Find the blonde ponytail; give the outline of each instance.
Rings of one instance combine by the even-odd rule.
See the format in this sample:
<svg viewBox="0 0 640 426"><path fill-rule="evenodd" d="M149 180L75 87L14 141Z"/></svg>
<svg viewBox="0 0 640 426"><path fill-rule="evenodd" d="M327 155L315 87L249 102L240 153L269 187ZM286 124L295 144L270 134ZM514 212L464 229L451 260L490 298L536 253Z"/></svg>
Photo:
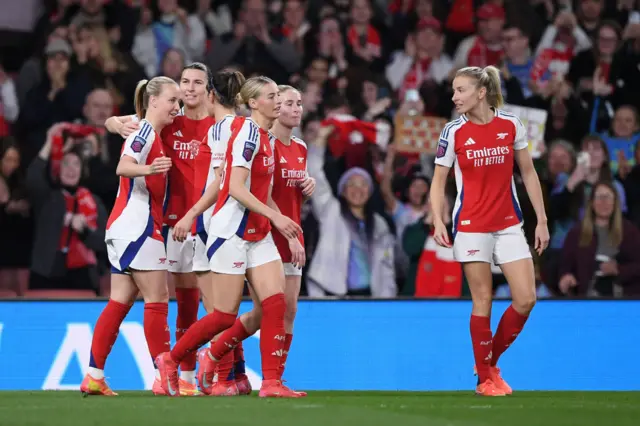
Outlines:
<svg viewBox="0 0 640 426"><path fill-rule="evenodd" d="M134 101L134 107L136 115L140 121L145 117L146 112L146 108L144 100L147 85L149 81L145 79L139 81L137 85L135 90Z"/></svg>
<svg viewBox="0 0 640 426"><path fill-rule="evenodd" d="M488 66L484 68L476 67L466 67L461 69L456 72L456 77L463 76L475 79L477 88L484 87L486 90L486 100L489 105L494 108L499 108L504 105L504 101L501 86L500 72L495 66Z"/></svg>
<svg viewBox="0 0 640 426"><path fill-rule="evenodd" d="M177 84L172 78L161 76L159 77L155 77L150 80L141 80L136 87L134 98L134 106L137 116L141 121L145 117L149 104L149 100L151 96L159 96L162 90L162 87L167 84L173 84L177 86Z"/></svg>

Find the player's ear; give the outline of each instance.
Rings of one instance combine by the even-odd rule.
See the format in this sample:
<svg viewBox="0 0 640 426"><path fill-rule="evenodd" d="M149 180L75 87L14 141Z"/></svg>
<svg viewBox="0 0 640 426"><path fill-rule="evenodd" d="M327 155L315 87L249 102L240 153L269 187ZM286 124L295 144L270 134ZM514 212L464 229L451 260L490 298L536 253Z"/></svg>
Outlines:
<svg viewBox="0 0 640 426"><path fill-rule="evenodd" d="M484 87L480 87L478 90L478 95L479 99L483 99L485 98L487 93L487 89Z"/></svg>
<svg viewBox="0 0 640 426"><path fill-rule="evenodd" d="M153 95L152 94L149 98L149 106L153 108L157 108L157 97Z"/></svg>
<svg viewBox="0 0 640 426"><path fill-rule="evenodd" d="M252 98L250 100L249 98L248 104L251 109L257 109L258 107L258 103L256 99Z"/></svg>

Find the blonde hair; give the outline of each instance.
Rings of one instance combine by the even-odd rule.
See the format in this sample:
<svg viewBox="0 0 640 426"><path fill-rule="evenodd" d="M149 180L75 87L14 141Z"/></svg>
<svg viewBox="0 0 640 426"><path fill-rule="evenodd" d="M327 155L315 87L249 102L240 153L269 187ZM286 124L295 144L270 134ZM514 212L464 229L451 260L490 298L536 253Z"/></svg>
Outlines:
<svg viewBox="0 0 640 426"><path fill-rule="evenodd" d="M295 87L288 85L278 85L278 93L281 94L285 93L289 91L295 91L300 92Z"/></svg>
<svg viewBox="0 0 640 426"><path fill-rule="evenodd" d="M249 78L245 81L240 90L237 97L237 103L241 105L241 104L245 104L250 109L248 103L250 99L255 99L260 96L263 87L268 84L275 83L273 80L265 76L258 76Z"/></svg>
<svg viewBox="0 0 640 426"><path fill-rule="evenodd" d="M484 68L476 67L466 67L457 71L455 77L463 76L471 78L476 81L476 87L479 88L485 87L486 91L486 99L489 105L494 108L499 108L504 105L504 101L501 88L500 72L495 66L488 66Z"/></svg>
<svg viewBox="0 0 640 426"><path fill-rule="evenodd" d="M581 225L580 237L579 242L579 247L587 247L591 244L594 232L595 216L593 208L594 201L596 194L596 190L600 187L606 187L611 191L614 197L614 210L610 219L608 230L608 234L611 243L617 248L622 241L623 235L623 221L618 192L611 182L601 181L594 185L591 191L591 196L586 209Z"/></svg>
<svg viewBox="0 0 640 426"><path fill-rule="evenodd" d="M171 78L163 76L155 77L150 80L140 80L136 88L134 98L134 105L137 117L142 120L145 116L149 105L149 100L151 96L159 96L162 91L164 85L171 84L177 85L177 83Z"/></svg>

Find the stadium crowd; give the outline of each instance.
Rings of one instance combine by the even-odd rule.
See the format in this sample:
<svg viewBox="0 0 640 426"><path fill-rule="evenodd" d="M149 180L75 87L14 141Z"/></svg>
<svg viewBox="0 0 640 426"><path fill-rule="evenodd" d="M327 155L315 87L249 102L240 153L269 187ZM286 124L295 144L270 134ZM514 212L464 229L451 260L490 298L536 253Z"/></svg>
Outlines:
<svg viewBox="0 0 640 426"><path fill-rule="evenodd" d="M540 133L534 156L544 192L552 244L542 257L535 256L539 296L631 297L640 295L640 151L636 142L640 139L640 0L190 0L47 0L20 67L9 70L7 57L0 64L0 276L0 295L10 296L85 295L107 294L108 272L104 235L106 215L113 205L119 183L115 173L123 138L105 131L107 117L133 113L133 94L138 80L163 75L179 80L183 67L193 61L204 62L213 72L231 66L248 76L264 75L302 90L304 121L297 134L309 145L308 169L311 177L328 182L327 191L317 190L304 207L303 225L308 261L303 277L303 293L310 296L457 297L469 295L461 270L449 249L437 247L432 238L429 190L437 138L413 132L411 137L428 142L411 151L405 148L400 117L452 119L451 80L457 68L496 65L501 71L507 103L524 111L545 110L547 121L529 128L530 138ZM536 220L521 183L516 181L527 238L531 241ZM348 179L360 174L365 198L344 197ZM506 281L497 267L494 276L495 297L510 297ZM346 249L364 254L348 266L341 255ZM451 184L451 203L456 192Z"/></svg>

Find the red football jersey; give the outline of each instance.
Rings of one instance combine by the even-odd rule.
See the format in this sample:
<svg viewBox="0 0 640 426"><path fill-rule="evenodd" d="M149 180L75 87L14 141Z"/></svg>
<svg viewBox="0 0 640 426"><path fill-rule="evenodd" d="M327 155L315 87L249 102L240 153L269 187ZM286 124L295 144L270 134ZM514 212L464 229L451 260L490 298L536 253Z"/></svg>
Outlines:
<svg viewBox="0 0 640 426"><path fill-rule="evenodd" d="M182 218L198 199L196 195L196 159L202 147L202 142L206 137L208 130L216 122L212 116L199 120L193 120L183 116L177 116L171 125L165 127L161 133L161 138L164 144L165 153L172 161L172 166L168 174L167 192L164 207L164 224L174 226L178 220Z"/></svg>
<svg viewBox="0 0 640 426"><path fill-rule="evenodd" d="M275 138L274 149L275 170L273 182L272 197L282 214L290 218L300 225L301 221L301 212L303 197L300 185L307 176L306 164L307 160L307 147L303 141L294 137L287 146L279 140ZM291 262L291 254L287 239L279 231L274 230L273 237L283 262ZM298 238L304 246L303 237L301 233Z"/></svg>
<svg viewBox="0 0 640 426"><path fill-rule="evenodd" d="M513 178L514 158L514 150L526 149L528 145L525 127L515 115L496 109L494 118L487 124L481 125L473 123L464 115L446 125L441 134L437 149L435 164L449 167L454 166L457 189L458 193L453 212L454 236L457 231L476 233L487 233L499 231L522 222L522 214L517 196Z"/></svg>
<svg viewBox="0 0 640 426"><path fill-rule="evenodd" d="M246 119L242 127L228 143L221 179L221 187L216 205L209 228L211 235L221 238L227 239L234 235L248 241L259 241L266 237L271 230L271 223L266 217L250 211L230 195L229 186L230 178L234 168L241 167L248 169L249 173L245 185L256 198L263 203L267 204L269 189L273 179L274 163L272 140L268 132L262 129L252 119Z"/></svg>

